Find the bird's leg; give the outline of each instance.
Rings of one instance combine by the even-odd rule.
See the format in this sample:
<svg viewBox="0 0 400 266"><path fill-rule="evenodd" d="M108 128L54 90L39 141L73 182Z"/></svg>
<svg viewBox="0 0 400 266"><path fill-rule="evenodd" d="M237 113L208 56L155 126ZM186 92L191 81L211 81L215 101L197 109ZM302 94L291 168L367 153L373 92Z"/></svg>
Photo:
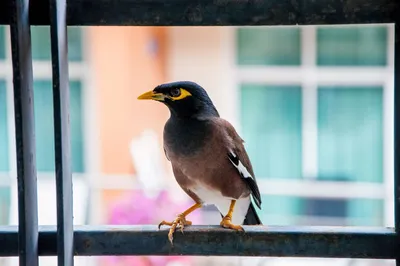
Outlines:
<svg viewBox="0 0 400 266"><path fill-rule="evenodd" d="M179 227L181 228L181 232L183 233L183 230L184 226L189 225L193 224L192 223L191 221L186 220L186 216L188 215L195 210L201 207L203 205L199 203L195 203L195 204L177 216L177 217L174 221L170 222L163 221L158 225L159 230L162 225L166 225L171 226L168 236L169 240L171 243L172 245L173 237L173 232L174 234L176 228Z"/></svg>
<svg viewBox="0 0 400 266"><path fill-rule="evenodd" d="M243 230L242 226L238 225L236 225L232 224L232 216L234 209L234 205L235 207L236 200L231 200L231 202L229 210L225 217L224 217L220 223L221 226L225 228L233 229L239 231L243 231Z"/></svg>

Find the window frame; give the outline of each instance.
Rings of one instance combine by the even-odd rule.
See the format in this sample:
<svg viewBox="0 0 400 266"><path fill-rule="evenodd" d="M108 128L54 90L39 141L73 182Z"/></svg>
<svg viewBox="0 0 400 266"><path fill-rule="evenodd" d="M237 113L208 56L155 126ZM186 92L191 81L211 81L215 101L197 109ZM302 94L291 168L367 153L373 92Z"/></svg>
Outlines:
<svg viewBox="0 0 400 266"><path fill-rule="evenodd" d="M90 184L94 183L99 167L99 152L89 152L98 150L98 143L96 126L97 120L97 116L95 111L96 105L95 88L91 77L90 60L90 44L87 32L88 28L80 27L82 39L81 37L82 60L69 62L69 78L73 80L79 80L81 84L82 118L83 155L84 171L81 173L74 173L73 177L76 182L82 182L88 191L90 188ZM7 125L9 140L8 152L9 158L9 172L0 172L1 186L10 188L12 192L17 192L17 172L15 142L15 115L13 101L13 77L11 51L11 42L9 41L11 37L10 28L0 24L5 30L5 56L4 60L0 60L0 79L4 80L6 84L7 106ZM51 57L47 60L32 60L34 80L41 79L52 81L52 66ZM41 182L55 181L55 176L54 172L44 171L38 171L38 184ZM18 225L18 214L16 210L10 210L9 217L9 225ZM94 208L93 213L89 214L89 220L99 221L100 213ZM16 193L11 193L10 208L18 206L17 201ZM98 193L90 193L92 203ZM49 39L50 37L50 27L49 29Z"/></svg>
<svg viewBox="0 0 400 266"><path fill-rule="evenodd" d="M26 119L32 116L32 106L21 108L21 104L31 96L31 91L25 89L30 87L32 74L29 60L22 59L30 59L29 30L30 24L43 23L52 25L54 43L62 44L63 37L56 29L65 30L66 24L75 25L160 25L166 26L243 25L253 25L367 23L377 22L386 23L396 23L396 50L400 50L399 26L400 20L400 9L398 1L392 0L387 1L369 0L368 4L351 3L357 9L349 8L348 3L336 0L324 4L318 1L306 0L300 3L264 0L253 3L238 1L200 2L169 0L169 10L158 1L147 1L143 5L130 1L104 1L100 3L94 0L80 1L69 0L68 10L72 12L67 16L66 0L51 0L50 14L42 16L43 3L29 6L29 1L0 1L0 24L11 24L13 29L12 40L15 59L14 70L17 113L21 115L16 121L18 128L19 156L20 185L19 189L20 201L21 231L11 227L1 228L0 233L3 240L0 250L2 256L19 255L21 265L38 265L38 255L58 255L60 265L73 266L73 255L121 255L125 254L174 255L216 255L289 256L381 258L396 259L396 264L400 266L400 201L400 123L395 123L395 162L394 166L395 178L395 228L380 228L374 229L358 228L292 228L286 227L282 229L249 228L245 234L239 234L218 228L208 228L192 227L185 235L184 245L178 243L171 249L167 242L164 231L156 231L156 227L84 227L66 230L60 225L71 224L72 216L62 216L58 227L39 228L36 221L37 212L35 179L33 174L24 172L25 167L31 170L35 166L24 155L34 149L29 146L23 146L22 135L27 134L26 142L32 143L33 131ZM394 118L400 117L400 83L396 81ZM400 53L395 53L395 76L400 75ZM66 204L70 204L72 193L66 193ZM71 182L71 177L63 174L62 181ZM88 7L97 6L89 16L87 12ZM53 60L60 59L59 54L53 51ZM69 246L71 252L65 253L65 244ZM58 202L58 210L63 208L62 202ZM64 68L58 64L54 68L59 70ZM56 194L61 197L66 190ZM56 114L61 114L61 110L56 110ZM57 188L63 188L62 184L58 184ZM126 244L121 247L121 241Z"/></svg>
<svg viewBox="0 0 400 266"><path fill-rule="evenodd" d="M236 109L240 109L240 83L252 83L270 85L298 85L302 87L302 147L308 147L302 150L302 175L305 179L297 180L284 180L273 178L263 179L259 176L258 181L261 193L267 195L296 196L314 198L318 197L351 199L355 198L382 199L384 203L384 213L383 226L394 226L393 204L394 198L392 191L394 184L394 174L392 170L394 166L394 133L393 122L394 105L392 100L394 96L394 38L394 25L387 25L387 59L387 66L317 66L317 26L309 25L300 28L300 52L301 60L299 66L246 66L237 64L235 60L230 60L234 74L234 95L230 100L236 103ZM372 184L365 182L332 182L313 180L318 174L318 130L317 116L318 86L354 86L373 85L382 86L383 92L383 170L383 182ZM237 57L236 37L238 26L231 30L228 43L233 43L229 50L232 58ZM240 117L239 112L235 112L234 120L236 128L241 132ZM319 191L311 190L312 186L317 186ZM355 193L350 191L362 191L366 193ZM333 196L332 187L336 188ZM375 26L373 23L367 26Z"/></svg>

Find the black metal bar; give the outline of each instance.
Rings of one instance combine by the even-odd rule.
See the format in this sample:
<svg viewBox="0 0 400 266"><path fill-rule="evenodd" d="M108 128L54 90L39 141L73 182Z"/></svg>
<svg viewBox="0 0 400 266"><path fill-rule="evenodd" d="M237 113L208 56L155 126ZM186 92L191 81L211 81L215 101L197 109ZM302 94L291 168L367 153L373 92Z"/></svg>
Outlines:
<svg viewBox="0 0 400 266"><path fill-rule="evenodd" d="M54 114L55 152L56 185L57 199L57 234L58 266L74 266L73 246L74 242L73 221L73 206L72 183L71 160L70 133L69 108L70 103L69 88L68 65L67 35L66 16L66 0L50 0L51 36L52 63L53 75L53 92Z"/></svg>
<svg viewBox="0 0 400 266"><path fill-rule="evenodd" d="M25 266L38 266L38 218L37 195L37 187L35 131L34 122L33 81L32 66L31 41L29 19L29 0L22 0L20 1L13 1L12 12L11 35L13 70L14 94L15 121L17 162L18 200L18 213L19 233L18 237L19 243L18 251L19 259L19 264Z"/></svg>
<svg viewBox="0 0 400 266"><path fill-rule="evenodd" d="M350 258L394 259L396 255L396 236L393 228L343 227L282 227L244 226L245 233L224 229L218 226L187 226L183 234L179 231L175 233L173 248L167 238L168 228L159 230L154 226L75 226L74 249L74 254L78 256L129 255L195 255L218 256L270 256ZM44 256L54 256L57 252L57 236L55 226L44 226L40 228L39 241L39 255ZM13 227L0 227L0 245L0 256L15 256L17 252L17 229Z"/></svg>
<svg viewBox="0 0 400 266"><path fill-rule="evenodd" d="M394 51L395 55L394 62L394 78L394 104L395 108L394 119L394 125L395 130L394 135L395 150L394 159L395 157L394 166L394 189L395 223L395 230L397 234L397 245L396 243L397 250L396 265L400 266L400 10L398 10L398 14L397 22L395 25L395 38Z"/></svg>
<svg viewBox="0 0 400 266"><path fill-rule="evenodd" d="M68 25L135 25L180 26L195 25L200 26L215 25L295 25L328 24L373 23L390 23L395 21L395 8L400 4L398 0L296 0L246 0L240 1L224 0L100 0L67 0L68 15L67 19ZM50 19L47 14L49 0L31 0L31 24L36 25L49 25ZM9 24L11 20L7 11L12 0L1 0L0 5L0 24Z"/></svg>

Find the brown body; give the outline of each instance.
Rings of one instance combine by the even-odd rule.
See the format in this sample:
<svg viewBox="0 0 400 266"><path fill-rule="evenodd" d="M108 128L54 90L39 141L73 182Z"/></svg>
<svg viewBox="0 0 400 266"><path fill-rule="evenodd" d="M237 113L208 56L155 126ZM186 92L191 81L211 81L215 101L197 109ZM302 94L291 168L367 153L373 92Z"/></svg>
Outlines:
<svg viewBox="0 0 400 266"><path fill-rule="evenodd" d="M239 173L229 160L227 155L231 149L238 155L245 166L253 174L252 166L247 155L244 151L243 141L230 123L223 119L219 118L211 118L206 121L207 125L205 131L203 132L206 137L204 143L201 143L200 148L187 154L181 154L185 152L174 150L172 140L168 136L164 136L164 147L167 158L171 161L174 174L177 182L181 187L192 199L198 203L207 204L214 204L218 206L218 202L212 202L213 197L201 198L202 195L195 194L200 187L210 192L215 192L216 197L220 196L229 200L233 199L248 198L250 194L250 190L245 182L241 177ZM189 126L184 130L190 130Z"/></svg>

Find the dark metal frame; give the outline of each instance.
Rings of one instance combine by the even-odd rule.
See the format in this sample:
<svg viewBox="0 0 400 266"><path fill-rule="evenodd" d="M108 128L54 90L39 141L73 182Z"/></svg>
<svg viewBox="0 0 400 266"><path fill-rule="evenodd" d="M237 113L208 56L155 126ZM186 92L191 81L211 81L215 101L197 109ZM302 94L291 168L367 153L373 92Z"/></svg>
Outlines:
<svg viewBox="0 0 400 266"><path fill-rule="evenodd" d="M7 226L0 227L0 256L19 256L21 265L38 266L38 256L58 255L58 265L73 266L73 256L112 255L177 255L263 256L320 257L395 259L400 266L400 125L397 121L400 116L400 2L396 0L195 0L67 0L6 0L1 0L0 5L0 24L11 25L12 56L14 79L14 94L18 179L19 227ZM239 233L211 226L193 226L186 229L184 235L177 233L172 248L166 237L166 230L159 230L154 226L72 226L72 183L70 154L68 69L67 54L67 25L206 26L262 25L355 24L358 23L395 23L395 29L395 133L395 172L395 228L333 227L245 227L246 233ZM53 69L53 84L55 135L57 210L57 226L38 226L34 123L33 116L32 67L30 25L50 25Z"/></svg>

